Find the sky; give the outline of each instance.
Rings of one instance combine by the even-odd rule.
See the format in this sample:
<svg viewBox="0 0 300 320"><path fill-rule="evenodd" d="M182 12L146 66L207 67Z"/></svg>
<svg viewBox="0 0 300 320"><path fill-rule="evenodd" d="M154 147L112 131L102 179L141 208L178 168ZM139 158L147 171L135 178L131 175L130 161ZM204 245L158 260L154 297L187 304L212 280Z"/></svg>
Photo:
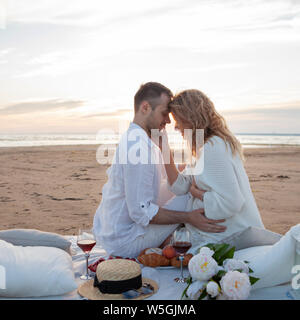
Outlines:
<svg viewBox="0 0 300 320"><path fill-rule="evenodd" d="M236 133L300 133L300 0L162 0L158 1L132 0L87 0L0 0L0 134L27 133L95 133L102 129L117 129L121 120L131 121L133 117L133 98L140 85L149 81L161 82L175 93L188 88L199 89L208 95L218 110L226 119L230 129Z"/></svg>

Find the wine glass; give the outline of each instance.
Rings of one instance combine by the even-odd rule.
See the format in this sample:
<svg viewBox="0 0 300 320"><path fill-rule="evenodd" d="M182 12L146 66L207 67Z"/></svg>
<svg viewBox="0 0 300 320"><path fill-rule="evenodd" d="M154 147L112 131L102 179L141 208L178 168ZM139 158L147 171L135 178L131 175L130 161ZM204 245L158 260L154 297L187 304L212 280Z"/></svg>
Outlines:
<svg viewBox="0 0 300 320"><path fill-rule="evenodd" d="M81 276L80 279L85 280L89 280L93 278L89 275L88 265L88 261L90 254L90 252L92 249L96 244L95 236L94 235L92 229L79 229L79 231L77 239L77 244L85 254L86 262L86 274Z"/></svg>
<svg viewBox="0 0 300 320"><path fill-rule="evenodd" d="M192 246L191 241L191 235L189 230L183 225L184 226L182 226L175 230L172 236L172 245L179 256L178 259L180 260L180 264L181 274L180 278L176 278L173 280L180 283L184 283L186 280L183 275L183 262L185 254L191 247Z"/></svg>

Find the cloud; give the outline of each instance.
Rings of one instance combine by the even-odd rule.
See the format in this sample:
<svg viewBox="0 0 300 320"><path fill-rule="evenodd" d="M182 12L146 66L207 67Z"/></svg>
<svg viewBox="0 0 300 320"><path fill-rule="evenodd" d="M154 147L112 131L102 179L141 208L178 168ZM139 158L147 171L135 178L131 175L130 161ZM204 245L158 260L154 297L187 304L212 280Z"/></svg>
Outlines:
<svg viewBox="0 0 300 320"><path fill-rule="evenodd" d="M82 51L78 50L78 52L73 53L70 51L61 52L55 51L43 54L35 57L26 62L25 64L29 69L29 71L24 71L21 73L16 74L13 78L27 78L44 75L45 76L51 76L53 77L71 72L81 67L84 62L86 65L89 63L86 58L78 59L78 54Z"/></svg>
<svg viewBox="0 0 300 320"><path fill-rule="evenodd" d="M36 112L42 112L72 109L82 106L84 103L84 101L78 100L69 100L55 99L50 100L36 101L30 101L22 102L11 105L5 107L0 109L0 115L13 115L26 114Z"/></svg>
<svg viewBox="0 0 300 320"><path fill-rule="evenodd" d="M60 47L60 51L47 53L37 50L29 56L37 56L13 74L13 79L47 76L55 77L86 70L91 67L104 69L106 60L120 60L125 56L130 57L133 52L141 49L150 54L157 48L163 51L165 47L179 47L200 52L220 52L220 50L228 50L232 51L236 48L244 48L255 43L298 43L300 39L300 32L295 28L285 29L293 24L297 16L292 5L283 0L270 3L266 1L255 1L253 4L245 1L226 1L226 4L221 1L189 1L177 0L172 2L164 0L157 3L141 1L131 1L131 5L122 1L102 4L98 1L89 1L88 5L83 1L75 1L70 5L61 6L61 1L55 0L45 0L42 5L38 2L31 0L27 0L27 5L17 5L17 1L12 0L9 8L11 23L33 24L34 28L40 30L34 23L48 24L48 30L53 30L54 25L58 26L56 39L65 38L67 42L70 37L66 29L74 30L74 34L78 34L80 46L63 48L64 44ZM37 37L36 41L42 42L45 36L44 32L39 31L33 34ZM169 54L170 60L175 51ZM132 60L124 63L127 66ZM65 28L66 24L72 28Z"/></svg>
<svg viewBox="0 0 300 320"><path fill-rule="evenodd" d="M133 112L133 110L131 109L120 109L110 112L103 112L99 113L91 114L84 116L81 117L83 118L90 118L107 117L116 117L128 114Z"/></svg>
<svg viewBox="0 0 300 320"><path fill-rule="evenodd" d="M261 106L262 107L257 106L252 108L248 108L235 110L223 110L222 113L225 116L233 117L250 116L255 116L260 117L271 116L272 118L279 117L294 117L300 119L300 101L292 101L294 102L282 103L275 103L271 105Z"/></svg>
<svg viewBox="0 0 300 320"><path fill-rule="evenodd" d="M12 48L8 48L6 49L0 50L0 64L6 64L8 63L8 59L7 58L8 54L14 51L16 49Z"/></svg>
<svg viewBox="0 0 300 320"><path fill-rule="evenodd" d="M5 48L7 49L0 50L0 58L4 57L5 56L14 50L13 48Z"/></svg>
<svg viewBox="0 0 300 320"><path fill-rule="evenodd" d="M0 29L5 29L6 27L7 16L6 7L2 4L0 2Z"/></svg>
<svg viewBox="0 0 300 320"><path fill-rule="evenodd" d="M240 133L244 132L261 133L300 133L299 127L300 113L300 101L293 101L288 103L281 103L250 108L235 110L223 110L219 112L224 116L232 131Z"/></svg>
<svg viewBox="0 0 300 320"><path fill-rule="evenodd" d="M272 1L238 1L234 0L222 1L207 1L189 0L188 2L183 0L175 0L171 2L168 0L162 0L157 3L145 1L131 0L129 4L121 0L117 1L102 3L97 0L89 0L87 6L85 1L77 0L72 1L72 5L61 5L61 0L46 0L39 2L32 0L28 0L23 4L16 0L10 0L8 6L9 18L9 22L15 22L27 24L33 23L52 24L64 26L71 26L90 27L103 29L133 24L140 23L144 21L154 27L155 22L165 20L164 30L171 23L173 27L177 27L184 30L189 29L189 33L194 29L188 28L195 23L196 30L209 30L229 28L235 29L252 28L253 25L263 28L270 23L274 26L279 22L292 22L297 15L297 5L286 0Z"/></svg>
<svg viewBox="0 0 300 320"><path fill-rule="evenodd" d="M161 0L158 4L134 0L130 0L130 4L121 0L118 1L102 3L97 0L90 0L86 6L86 1L78 0L73 0L71 5L61 5L61 0L43 0L41 3L34 0L27 0L25 5L17 0L10 0L7 6L8 16L10 22L32 23L42 23L88 27L102 26L131 21L137 19L144 18L149 15L152 17L156 15L164 15L168 14L174 10L181 10L184 0L174 0L171 5L168 0Z"/></svg>

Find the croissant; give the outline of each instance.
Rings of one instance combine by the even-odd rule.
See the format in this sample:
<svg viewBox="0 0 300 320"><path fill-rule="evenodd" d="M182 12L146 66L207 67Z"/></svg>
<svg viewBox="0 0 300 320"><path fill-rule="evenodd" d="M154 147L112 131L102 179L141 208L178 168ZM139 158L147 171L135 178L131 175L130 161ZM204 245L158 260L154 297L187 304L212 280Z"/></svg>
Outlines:
<svg viewBox="0 0 300 320"><path fill-rule="evenodd" d="M144 249L140 254L137 259L139 262L146 266L153 267L163 266L167 266L170 264L170 260L165 257L162 255L154 252L146 254L145 252L149 249Z"/></svg>
<svg viewBox="0 0 300 320"><path fill-rule="evenodd" d="M180 259L179 261L178 256L175 257L171 259L170 260L170 264L175 267L180 267ZM190 260L193 256L193 255L189 253L190 254L186 254L184 257L183 263L183 267L186 267L188 264Z"/></svg>

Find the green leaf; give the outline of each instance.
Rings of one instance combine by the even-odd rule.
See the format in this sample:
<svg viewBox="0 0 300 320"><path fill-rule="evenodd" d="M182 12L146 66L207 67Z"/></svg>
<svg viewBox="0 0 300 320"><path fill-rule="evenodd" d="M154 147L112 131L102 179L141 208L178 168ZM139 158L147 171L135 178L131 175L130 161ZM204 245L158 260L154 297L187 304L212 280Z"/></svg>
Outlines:
<svg viewBox="0 0 300 320"><path fill-rule="evenodd" d="M227 272L224 270L220 270L217 274L216 276L222 278Z"/></svg>
<svg viewBox="0 0 300 320"><path fill-rule="evenodd" d="M261 279L255 277L249 276L249 279L252 286L254 284L259 280Z"/></svg>
<svg viewBox="0 0 300 320"><path fill-rule="evenodd" d="M212 250L215 251L214 244L212 243L208 243L210 244L207 244L203 246L198 249L198 253L199 253L202 247L207 247Z"/></svg>
<svg viewBox="0 0 300 320"><path fill-rule="evenodd" d="M205 288L199 297L198 300L202 300L203 299L207 296L207 292Z"/></svg>
<svg viewBox="0 0 300 320"><path fill-rule="evenodd" d="M189 298L188 297L186 293L189 287L192 283L192 278L190 277L188 277L186 281L188 285L187 286L184 290L182 294L181 299L183 299L185 297Z"/></svg>
<svg viewBox="0 0 300 320"><path fill-rule="evenodd" d="M213 256L213 257L217 262L221 259L228 249L230 245L228 244L223 244L222 247L221 247L217 250Z"/></svg>
<svg viewBox="0 0 300 320"><path fill-rule="evenodd" d="M248 266L249 272L249 273L253 273L254 271L249 267Z"/></svg>
<svg viewBox="0 0 300 320"><path fill-rule="evenodd" d="M224 270L220 270L216 275L212 277L212 280L218 283L218 285L221 279L227 272Z"/></svg>
<svg viewBox="0 0 300 320"><path fill-rule="evenodd" d="M220 257L219 263L222 264L223 264L224 260L228 259L232 259L234 255L235 249L234 245L233 247L230 248L222 257L221 259Z"/></svg>
<svg viewBox="0 0 300 320"><path fill-rule="evenodd" d="M225 247L230 246L227 244L221 243L223 244L215 244L214 247L215 253L221 250Z"/></svg>

